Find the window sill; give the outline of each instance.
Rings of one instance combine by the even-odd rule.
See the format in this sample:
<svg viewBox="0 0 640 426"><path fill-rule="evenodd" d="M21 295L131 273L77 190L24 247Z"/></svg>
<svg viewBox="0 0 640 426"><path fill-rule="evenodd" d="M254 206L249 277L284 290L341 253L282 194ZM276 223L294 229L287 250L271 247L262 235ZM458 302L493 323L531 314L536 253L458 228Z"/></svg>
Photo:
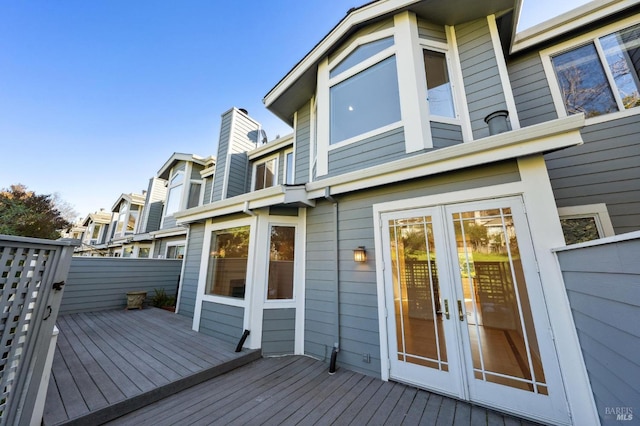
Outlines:
<svg viewBox="0 0 640 426"><path fill-rule="evenodd" d="M236 298L228 296L221 296L217 295L205 294L202 299L203 302L208 302L220 304L245 308L246 304L245 299Z"/></svg>
<svg viewBox="0 0 640 426"><path fill-rule="evenodd" d="M635 107L633 108L607 114L585 119L585 126L608 122L636 115L640 115L640 107Z"/></svg>

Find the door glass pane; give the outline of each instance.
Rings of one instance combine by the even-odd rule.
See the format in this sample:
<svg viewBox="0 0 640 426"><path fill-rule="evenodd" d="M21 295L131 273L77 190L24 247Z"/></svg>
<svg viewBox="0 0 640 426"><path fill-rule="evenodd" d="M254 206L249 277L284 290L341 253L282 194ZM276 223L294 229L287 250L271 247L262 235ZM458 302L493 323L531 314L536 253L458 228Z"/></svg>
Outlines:
<svg viewBox="0 0 640 426"><path fill-rule="evenodd" d="M440 293L436 263L436 255L431 216L406 219L390 220L389 225L391 253L392 282L394 294L394 309L397 337L398 360L441 370L448 371L447 354L442 322L443 308Z"/></svg>
<svg viewBox="0 0 640 426"><path fill-rule="evenodd" d="M545 379L536 337L512 214L509 208L458 213L453 215L460 274L464 297L464 314L471 346L474 375L477 379L509 386L546 395Z"/></svg>

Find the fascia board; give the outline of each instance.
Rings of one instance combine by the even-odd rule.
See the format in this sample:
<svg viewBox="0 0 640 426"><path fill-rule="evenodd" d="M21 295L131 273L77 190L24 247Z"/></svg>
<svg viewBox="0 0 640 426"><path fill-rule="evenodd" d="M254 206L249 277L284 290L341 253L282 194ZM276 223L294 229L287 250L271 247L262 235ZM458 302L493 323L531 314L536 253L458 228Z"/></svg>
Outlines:
<svg viewBox="0 0 640 426"><path fill-rule="evenodd" d="M309 69L316 65L328 52L352 27L393 11L419 2L421 0L381 0L364 6L351 12L328 33L292 70L264 97L263 101L267 109L277 99L297 80Z"/></svg>
<svg viewBox="0 0 640 426"><path fill-rule="evenodd" d="M160 238L164 238L174 236L185 235L187 231L186 228L180 227L174 227L167 229L149 232L150 236L155 239Z"/></svg>
<svg viewBox="0 0 640 426"><path fill-rule="evenodd" d="M250 160L267 155L273 152L293 145L293 133L290 134L270 142L248 152L247 153L248 159Z"/></svg>
<svg viewBox="0 0 640 426"><path fill-rule="evenodd" d="M516 32L511 43L510 53L515 53L529 48L533 46L547 41L562 34L564 34L602 19L640 3L640 0L609 0L607 1L595 0L584 5L520 32Z"/></svg>
<svg viewBox="0 0 640 426"><path fill-rule="evenodd" d="M174 152L171 156L157 172L156 177L160 177L168 172L175 163L179 161L193 162L204 166L206 163L206 159L197 155L193 154L180 153Z"/></svg>
<svg viewBox="0 0 640 426"><path fill-rule="evenodd" d="M454 170L486 164L533 154L551 151L582 144L582 138L579 131L584 125L584 116L580 114L547 122L532 126L437 150L357 171L305 184L310 199L323 198L327 187L331 195L349 192Z"/></svg>

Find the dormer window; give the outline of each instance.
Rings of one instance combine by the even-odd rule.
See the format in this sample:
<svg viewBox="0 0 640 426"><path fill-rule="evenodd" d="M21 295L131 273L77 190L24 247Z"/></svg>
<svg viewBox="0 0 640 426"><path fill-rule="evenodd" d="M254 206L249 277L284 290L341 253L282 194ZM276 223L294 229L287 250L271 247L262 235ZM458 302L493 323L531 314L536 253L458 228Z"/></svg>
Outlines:
<svg viewBox="0 0 640 426"><path fill-rule="evenodd" d="M335 144L397 122L401 120L400 101L396 60L393 48L395 38L391 36L363 44L356 48L329 71L330 125L330 144Z"/></svg>
<svg viewBox="0 0 640 426"><path fill-rule="evenodd" d="M168 194L166 206L164 215L168 216L180 210L180 205L182 194L182 190L184 179L184 172L180 171L173 175L169 183Z"/></svg>

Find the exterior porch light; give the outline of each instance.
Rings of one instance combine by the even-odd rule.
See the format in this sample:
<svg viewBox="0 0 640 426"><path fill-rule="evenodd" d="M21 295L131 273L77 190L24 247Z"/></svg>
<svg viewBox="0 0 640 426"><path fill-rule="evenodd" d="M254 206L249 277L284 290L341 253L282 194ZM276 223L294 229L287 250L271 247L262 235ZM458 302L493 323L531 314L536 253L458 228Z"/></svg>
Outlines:
<svg viewBox="0 0 640 426"><path fill-rule="evenodd" d="M363 246L359 246L358 248L353 250L354 258L354 262L358 262L363 263L361 262L366 262L367 259L365 247Z"/></svg>

